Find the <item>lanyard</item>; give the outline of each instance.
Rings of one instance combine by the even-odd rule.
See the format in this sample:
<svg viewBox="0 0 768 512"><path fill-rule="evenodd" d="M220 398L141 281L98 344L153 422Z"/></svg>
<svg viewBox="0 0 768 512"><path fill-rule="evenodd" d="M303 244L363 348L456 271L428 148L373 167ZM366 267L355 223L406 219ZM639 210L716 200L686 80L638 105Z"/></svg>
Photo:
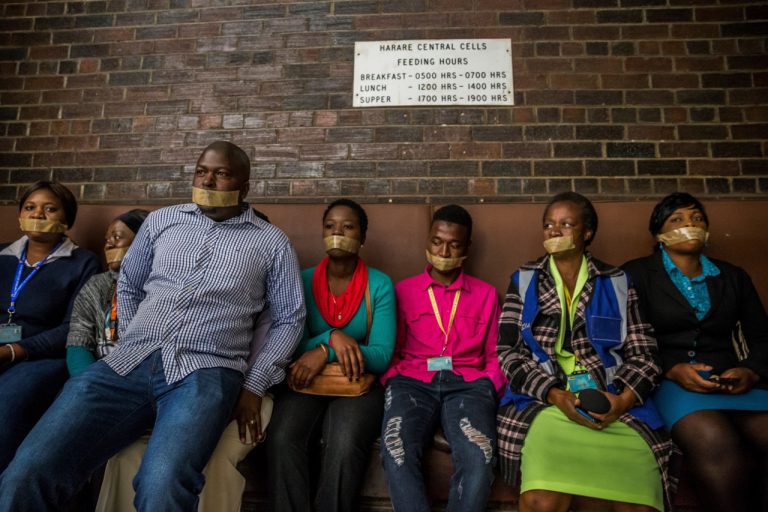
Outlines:
<svg viewBox="0 0 768 512"><path fill-rule="evenodd" d="M21 291L38 271L50 256L51 254L55 253L61 244L61 242L55 246L53 250L44 258L33 266L33 269L27 277L21 282L21 278L25 264L28 242L27 242L20 256L11 290L10 303L7 311L9 315L9 324L15 311L15 303Z"/></svg>
<svg viewBox="0 0 768 512"><path fill-rule="evenodd" d="M445 338L441 353L441 357L444 354L448 344L449 335L452 328L460 297L460 289L456 291L453 302L448 325L447 330L443 327L442 319L437 306L434 293L432 289L432 285L429 285L428 292L437 323Z"/></svg>
<svg viewBox="0 0 768 512"><path fill-rule="evenodd" d="M117 341L117 324L118 320L117 315L117 304L116 285L111 300L111 306L109 310L106 314L105 323L105 332L106 340L112 342Z"/></svg>

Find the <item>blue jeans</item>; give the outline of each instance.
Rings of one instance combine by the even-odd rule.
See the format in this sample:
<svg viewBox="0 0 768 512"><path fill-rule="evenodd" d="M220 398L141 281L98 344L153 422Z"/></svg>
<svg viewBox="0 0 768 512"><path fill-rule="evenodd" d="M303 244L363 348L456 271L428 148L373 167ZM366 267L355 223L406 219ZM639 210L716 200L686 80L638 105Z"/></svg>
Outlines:
<svg viewBox="0 0 768 512"><path fill-rule="evenodd" d="M13 458L17 449L27 435L54 400L69 376L64 359L42 359L30 361L23 361L10 366L0 374L0 474L4 471Z"/></svg>
<svg viewBox="0 0 768 512"><path fill-rule="evenodd" d="M394 512L427 512L431 510L426 494L421 465L423 450L430 443L439 420L450 446L453 467L447 512L469 512L485 510L494 477L493 472L496 447L496 432L495 419L497 404L495 390L488 378L466 383L462 377L447 371L439 371L430 384L398 375L389 381L385 395L385 408L381 438L381 451Z"/></svg>
<svg viewBox="0 0 768 512"><path fill-rule="evenodd" d="M152 354L127 376L120 376L102 361L94 363L87 371L68 381L61 394L23 442L10 465L0 477L0 512L12 512L54 510L65 508L92 473L110 457L139 437L147 429L155 425L144 457L134 483L136 493L135 506L140 511L196 511L199 493L204 483L202 472L226 424L239 394L243 378L242 374L231 369L211 368L198 370L172 385L166 383L159 349Z"/></svg>

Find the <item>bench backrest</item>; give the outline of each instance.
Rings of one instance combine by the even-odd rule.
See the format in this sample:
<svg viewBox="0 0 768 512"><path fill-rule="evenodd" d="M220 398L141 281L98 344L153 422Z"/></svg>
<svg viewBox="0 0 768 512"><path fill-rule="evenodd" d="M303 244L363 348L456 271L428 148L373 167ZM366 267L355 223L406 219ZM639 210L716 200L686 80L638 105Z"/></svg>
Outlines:
<svg viewBox="0 0 768 512"><path fill-rule="evenodd" d="M543 254L541 224L544 204L521 203L517 204L475 204L466 206L474 220L473 244L468 262L469 272L491 283L503 294L506 289L511 273L523 263ZM421 271L425 266L424 252L431 215L436 206L421 204L365 204L370 221L367 240L361 252L368 264L387 273L395 282ZM711 224L711 235L707 254L741 266L749 272L764 303L768 303L768 230L763 228L762 221L768 217L768 201L717 201L706 205ZM599 230L591 249L595 256L609 263L620 264L630 259L650 254L654 241L646 229L654 202L608 202L595 204L599 217ZM261 204L255 206L269 216L271 221L285 231L292 240L298 252L302 268L316 264L323 255L321 235L323 204ZM80 205L77 222L70 234L78 244L100 253L106 226L116 216L135 205ZM12 241L19 237L16 205L0 206L0 241Z"/></svg>

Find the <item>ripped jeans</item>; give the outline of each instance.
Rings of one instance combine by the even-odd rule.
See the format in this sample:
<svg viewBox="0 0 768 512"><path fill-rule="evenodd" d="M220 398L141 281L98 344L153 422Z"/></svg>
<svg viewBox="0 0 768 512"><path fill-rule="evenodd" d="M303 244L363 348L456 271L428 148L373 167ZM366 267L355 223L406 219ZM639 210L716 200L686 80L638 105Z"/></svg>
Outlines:
<svg viewBox="0 0 768 512"><path fill-rule="evenodd" d="M388 486L394 512L430 512L421 466L421 458L425 446L429 446L439 420L450 446L454 471L451 480L447 512L468 512L485 510L492 484L496 449L496 430L495 421L497 405L496 394L491 382L487 378L469 382L449 371L439 371L429 384L405 376L396 376L388 381L385 396L385 408L381 438L381 453L388 480Z"/></svg>

